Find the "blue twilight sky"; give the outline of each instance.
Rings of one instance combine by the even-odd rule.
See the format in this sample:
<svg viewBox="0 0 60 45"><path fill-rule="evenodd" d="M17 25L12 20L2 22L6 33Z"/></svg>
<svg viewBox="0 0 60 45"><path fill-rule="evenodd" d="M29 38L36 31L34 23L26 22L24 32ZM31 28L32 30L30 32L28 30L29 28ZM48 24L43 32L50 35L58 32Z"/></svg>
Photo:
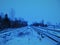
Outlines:
<svg viewBox="0 0 60 45"><path fill-rule="evenodd" d="M8 13L10 17L10 11L12 7L14 10L15 16L13 17L18 17L16 18L22 17L29 22L29 24L33 22L42 20L43 19L44 19L46 23L47 21L52 23L56 23L60 22L60 0L0 0L0 12Z"/></svg>

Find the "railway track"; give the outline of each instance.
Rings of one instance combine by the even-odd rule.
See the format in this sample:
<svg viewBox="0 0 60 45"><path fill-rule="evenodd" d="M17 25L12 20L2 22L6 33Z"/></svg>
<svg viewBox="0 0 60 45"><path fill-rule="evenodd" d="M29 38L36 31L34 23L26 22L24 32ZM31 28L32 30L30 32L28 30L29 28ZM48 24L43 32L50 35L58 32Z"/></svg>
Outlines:
<svg viewBox="0 0 60 45"><path fill-rule="evenodd" d="M52 31L54 31L60 33L60 30L54 29L47 28L45 27L38 27L38 28L47 30Z"/></svg>
<svg viewBox="0 0 60 45"><path fill-rule="evenodd" d="M47 37L52 40L58 44L60 43L60 37L56 35L52 34L46 31L48 30L48 29L41 28L32 26L28 27L30 26L26 27L25 27L22 29L20 29L24 31L25 31L29 29L32 30L36 31L39 35L41 34ZM8 35L9 36L12 32L16 32L16 30L12 30L14 31L10 30L12 31L8 31L4 33L0 34L0 36L3 35ZM17 30L19 32L21 30ZM50 30L48 31L53 31L51 30L49 29ZM23 30L24 28L26 30ZM56 31L55 30L55 32L56 32ZM58 33L59 33L59 32L58 31Z"/></svg>
<svg viewBox="0 0 60 45"><path fill-rule="evenodd" d="M60 38L60 34L59 36L60 32L60 30L55 29L51 29L44 27L37 27L38 29L42 29L48 32L50 32L50 33L55 35Z"/></svg>
<svg viewBox="0 0 60 45"><path fill-rule="evenodd" d="M50 33L46 31L44 30L46 29L41 29L36 27L32 27L37 33L41 33L46 36L50 39L57 43L57 44L60 43L60 37L59 37L56 35Z"/></svg>

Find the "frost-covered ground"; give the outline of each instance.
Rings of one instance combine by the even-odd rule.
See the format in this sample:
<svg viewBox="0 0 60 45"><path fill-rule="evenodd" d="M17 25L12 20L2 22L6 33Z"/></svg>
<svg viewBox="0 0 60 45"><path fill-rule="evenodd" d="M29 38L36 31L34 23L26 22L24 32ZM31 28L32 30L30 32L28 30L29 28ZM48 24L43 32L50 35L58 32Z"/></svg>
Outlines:
<svg viewBox="0 0 60 45"><path fill-rule="evenodd" d="M56 45L59 44L55 42L46 36L44 34L43 37L36 32L35 29L31 28L33 27L26 26L28 27L14 29L8 29L9 31L4 32L4 30L1 34L0 32L0 45Z"/></svg>

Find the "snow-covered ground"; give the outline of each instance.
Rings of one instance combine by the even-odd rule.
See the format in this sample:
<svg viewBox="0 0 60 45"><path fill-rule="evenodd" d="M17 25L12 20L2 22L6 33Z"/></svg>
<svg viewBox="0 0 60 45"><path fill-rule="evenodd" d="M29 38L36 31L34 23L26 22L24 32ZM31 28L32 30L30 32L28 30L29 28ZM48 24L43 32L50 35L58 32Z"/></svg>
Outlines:
<svg viewBox="0 0 60 45"><path fill-rule="evenodd" d="M55 28L55 29L52 27L39 27L37 28L44 29L46 31L47 31L52 34L56 35L60 37L60 28Z"/></svg>
<svg viewBox="0 0 60 45"><path fill-rule="evenodd" d="M3 33L0 33L0 45L56 45L59 44L55 42L49 38L44 35L44 38L42 38L42 36L37 33L32 27L26 26L28 27L14 29L7 29L10 30Z"/></svg>

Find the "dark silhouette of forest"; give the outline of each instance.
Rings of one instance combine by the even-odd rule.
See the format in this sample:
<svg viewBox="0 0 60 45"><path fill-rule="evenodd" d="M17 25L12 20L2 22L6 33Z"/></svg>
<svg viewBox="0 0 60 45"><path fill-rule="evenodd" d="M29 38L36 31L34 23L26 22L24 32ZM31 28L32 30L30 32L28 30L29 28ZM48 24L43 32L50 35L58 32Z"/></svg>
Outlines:
<svg viewBox="0 0 60 45"><path fill-rule="evenodd" d="M17 19L17 18L14 20L10 18L9 18L7 13L5 14L1 13L0 16L0 31L4 30L2 29L13 28L19 28L23 27L28 26L28 22L24 20L21 20L21 18ZM35 22L29 25L32 26L39 26L44 27L53 26L55 29L56 26L51 24L50 23L46 23L45 25L44 20L42 20L42 21L38 23L39 22ZM15 15L14 11L15 10L11 11L11 15L13 16L10 17L13 17L14 13ZM59 25L57 25L57 27L59 27L60 29L60 22ZM2 18L2 16L3 16L3 17Z"/></svg>
<svg viewBox="0 0 60 45"><path fill-rule="evenodd" d="M46 24L44 24L44 20L41 21L43 22L38 22L40 23L36 22L32 23L31 26L39 26L44 27L48 27L48 25Z"/></svg>
<svg viewBox="0 0 60 45"><path fill-rule="evenodd" d="M48 25L46 24L40 23L36 23L36 22L30 25L33 26L39 26L44 27L48 27Z"/></svg>
<svg viewBox="0 0 60 45"><path fill-rule="evenodd" d="M1 14L0 17L0 31L1 29L12 28L17 28L24 27L28 25L28 22L26 21L16 19L14 20L10 20L10 18L8 18L8 14L5 14L3 18Z"/></svg>
<svg viewBox="0 0 60 45"><path fill-rule="evenodd" d="M54 30L56 28L60 28L60 24L59 23L57 24L53 24L50 22L48 22L45 24L44 20L41 20L41 22L35 22L30 25L30 26L34 26L39 27L37 26L44 27L51 27L52 28L53 26Z"/></svg>

